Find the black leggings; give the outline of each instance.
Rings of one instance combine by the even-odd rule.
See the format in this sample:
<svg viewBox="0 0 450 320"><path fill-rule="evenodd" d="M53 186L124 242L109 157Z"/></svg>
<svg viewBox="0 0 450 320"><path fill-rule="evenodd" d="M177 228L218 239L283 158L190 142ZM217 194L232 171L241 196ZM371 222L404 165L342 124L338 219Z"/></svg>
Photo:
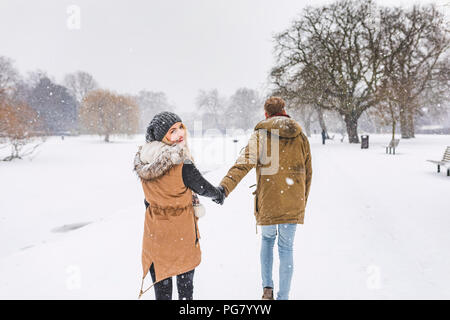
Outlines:
<svg viewBox="0 0 450 320"><path fill-rule="evenodd" d="M177 285L179 300L193 300L193 281L194 273L195 269L187 272L179 275L177 275ZM156 300L172 300L172 291L173 289L172 278L168 278L158 282L154 285ZM155 282L156 278L154 270L154 265L152 264L150 268L150 272L153 282Z"/></svg>

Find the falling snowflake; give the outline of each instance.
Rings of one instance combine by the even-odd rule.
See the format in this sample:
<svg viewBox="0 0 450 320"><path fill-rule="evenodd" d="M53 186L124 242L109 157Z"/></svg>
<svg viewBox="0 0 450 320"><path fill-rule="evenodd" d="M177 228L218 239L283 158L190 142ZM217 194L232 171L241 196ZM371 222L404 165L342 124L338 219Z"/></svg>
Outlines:
<svg viewBox="0 0 450 320"><path fill-rule="evenodd" d="M291 178L287 177L286 179L286 183L289 185L293 185L294 183L294 182Z"/></svg>

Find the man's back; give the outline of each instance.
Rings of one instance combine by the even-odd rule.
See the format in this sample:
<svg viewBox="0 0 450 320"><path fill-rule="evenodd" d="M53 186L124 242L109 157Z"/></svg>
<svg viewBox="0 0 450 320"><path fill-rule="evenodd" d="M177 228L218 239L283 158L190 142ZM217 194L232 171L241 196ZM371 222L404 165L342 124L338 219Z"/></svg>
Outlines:
<svg viewBox="0 0 450 320"><path fill-rule="evenodd" d="M259 225L268 225L286 223L303 223L305 208L310 188L312 171L311 164L311 156L309 143L300 126L297 122L286 115L271 117L262 121L257 124L248 144L234 165L220 183L224 187L226 195L230 193L251 168L256 167L257 188L254 193L255 210L254 214Z"/></svg>

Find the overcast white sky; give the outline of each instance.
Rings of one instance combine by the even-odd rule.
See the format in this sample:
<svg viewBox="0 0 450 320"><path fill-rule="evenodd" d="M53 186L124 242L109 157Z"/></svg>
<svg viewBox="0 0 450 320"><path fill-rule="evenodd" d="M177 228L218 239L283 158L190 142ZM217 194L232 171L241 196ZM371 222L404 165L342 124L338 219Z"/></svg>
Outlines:
<svg viewBox="0 0 450 320"><path fill-rule="evenodd" d="M286 28L290 22L306 6L314 2L303 0L97 0L75 1L57 0L0 0L0 55L11 57L22 74L38 69L43 70L60 82L66 73L81 70L91 73L102 87L125 93L136 93L142 89L166 92L170 101L177 106L177 111L188 111L193 109L194 101L199 89L217 88L222 94L230 95L239 87L262 89L266 87L268 73L273 63L273 34ZM66 12L72 4L80 8L80 29L72 29L76 24L73 12ZM382 0L380 4L402 5L410 4L410 1ZM331 1L315 0L314 5L328 3ZM437 0L439 5L449 0Z"/></svg>

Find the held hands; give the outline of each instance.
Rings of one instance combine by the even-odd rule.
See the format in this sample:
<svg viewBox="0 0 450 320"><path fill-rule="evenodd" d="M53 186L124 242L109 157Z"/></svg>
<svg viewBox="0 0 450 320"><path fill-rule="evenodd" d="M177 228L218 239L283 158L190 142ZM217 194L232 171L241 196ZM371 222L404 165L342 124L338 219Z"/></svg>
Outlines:
<svg viewBox="0 0 450 320"><path fill-rule="evenodd" d="M211 200L221 205L223 205L225 197L225 191L223 187L223 186L219 185L221 186L217 187L218 192L218 196L216 197Z"/></svg>
<svg viewBox="0 0 450 320"><path fill-rule="evenodd" d="M193 192L192 195L192 202L193 206L198 206L200 203L199 199L197 194Z"/></svg>

